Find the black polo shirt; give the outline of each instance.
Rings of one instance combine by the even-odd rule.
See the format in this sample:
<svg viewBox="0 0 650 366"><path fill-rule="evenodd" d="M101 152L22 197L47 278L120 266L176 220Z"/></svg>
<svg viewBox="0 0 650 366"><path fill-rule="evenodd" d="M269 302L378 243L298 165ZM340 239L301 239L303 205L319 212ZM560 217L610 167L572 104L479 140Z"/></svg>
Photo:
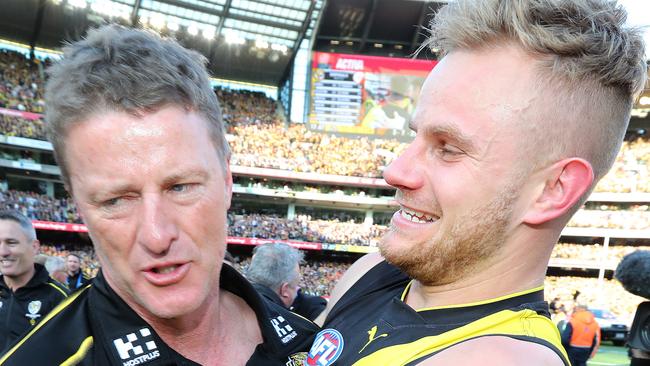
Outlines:
<svg viewBox="0 0 650 366"><path fill-rule="evenodd" d="M33 276L25 286L19 288L14 292L6 285L4 276L0 276L0 352L5 349L21 336L31 329L38 323L53 309L68 296L69 291L64 285L51 278L45 268L39 264L34 264L35 272Z"/></svg>
<svg viewBox="0 0 650 366"><path fill-rule="evenodd" d="M148 366L173 365L198 365L184 357L164 343L151 326L131 309L110 287L101 273L92 281L94 282L72 296L56 309L40 324L23 338L0 359L0 365L26 365L49 364ZM318 328L315 324L275 304L263 300L244 277L225 263L221 272L220 287L242 298L256 313L264 342L258 345L247 364L256 366L273 365L292 366L294 361L302 359L311 343Z"/></svg>

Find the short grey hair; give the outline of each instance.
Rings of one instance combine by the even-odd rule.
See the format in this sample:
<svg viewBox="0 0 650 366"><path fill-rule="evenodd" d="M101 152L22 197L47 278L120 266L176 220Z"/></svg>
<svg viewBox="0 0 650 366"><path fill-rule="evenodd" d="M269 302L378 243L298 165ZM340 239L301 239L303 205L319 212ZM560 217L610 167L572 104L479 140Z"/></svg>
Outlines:
<svg viewBox="0 0 650 366"><path fill-rule="evenodd" d="M71 191L66 158L64 154L65 140L70 127L95 115L109 111L122 112L137 116L155 112L166 106L179 106L188 111L196 111L206 118L211 139L221 157L226 161L230 156L229 146L225 138L222 115L215 93L210 84L209 76L205 66L206 58L196 52L184 48L172 39L165 39L152 32L113 25L108 25L89 31L85 39L67 45L63 50L63 58L48 69L49 78L45 86L46 118L49 139L53 145L55 157L60 167L63 180Z"/></svg>
<svg viewBox="0 0 650 366"><path fill-rule="evenodd" d="M16 223L21 227L22 231L29 240L33 241L37 239L36 232L31 220L19 212L15 210L0 210L0 220L12 221Z"/></svg>
<svg viewBox="0 0 650 366"><path fill-rule="evenodd" d="M611 167L619 150L628 125L634 100L643 89L647 76L644 44L641 29L624 25L628 13L617 1L604 0L456 0L441 9L431 24L431 37L423 44L444 55L455 50L473 50L505 44L514 44L538 60L538 87L543 89L545 97L536 110L540 117L522 121L530 138L521 143L529 145L531 164L544 165L568 157L580 157L589 161L594 170L594 185Z"/></svg>
<svg viewBox="0 0 650 366"><path fill-rule="evenodd" d="M291 283L296 282L299 278L299 274L296 273L295 268L304 260L304 254L297 249L283 243L273 243L257 246L254 250L252 260L246 272L246 276L251 282L263 285L268 287L277 292L283 283Z"/></svg>
<svg viewBox="0 0 650 366"><path fill-rule="evenodd" d="M48 272L48 273L53 274L57 272L66 271L66 264L64 259L60 257L54 256L48 256L45 261L44 265Z"/></svg>

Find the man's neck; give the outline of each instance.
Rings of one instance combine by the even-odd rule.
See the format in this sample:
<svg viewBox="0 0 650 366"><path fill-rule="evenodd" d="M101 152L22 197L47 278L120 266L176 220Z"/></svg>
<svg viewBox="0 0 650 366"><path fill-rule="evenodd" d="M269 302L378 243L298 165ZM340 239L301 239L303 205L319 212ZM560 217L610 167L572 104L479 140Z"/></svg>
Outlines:
<svg viewBox="0 0 650 366"><path fill-rule="evenodd" d="M152 326L165 343L185 357L203 365L222 365L245 364L253 353L257 345L263 342L256 315L244 300L231 293L221 289L217 298L207 302L206 306L198 310L193 314L175 320L146 319Z"/></svg>
<svg viewBox="0 0 650 366"><path fill-rule="evenodd" d="M71 277L76 277L80 272L80 270L75 272L70 271L68 272L68 276Z"/></svg>
<svg viewBox="0 0 650 366"><path fill-rule="evenodd" d="M35 268L32 266L29 271L21 275L17 276L10 276L4 275L3 277L6 285L14 292L23 287L32 279L35 274Z"/></svg>
<svg viewBox="0 0 650 366"><path fill-rule="evenodd" d="M448 284L430 286L414 280L406 298L406 303L414 309L418 309L445 306L467 304L488 300L532 289L543 285L545 275L552 248L551 244L543 244L540 240L536 242L517 240L503 246L503 250L489 261L483 263L465 277Z"/></svg>

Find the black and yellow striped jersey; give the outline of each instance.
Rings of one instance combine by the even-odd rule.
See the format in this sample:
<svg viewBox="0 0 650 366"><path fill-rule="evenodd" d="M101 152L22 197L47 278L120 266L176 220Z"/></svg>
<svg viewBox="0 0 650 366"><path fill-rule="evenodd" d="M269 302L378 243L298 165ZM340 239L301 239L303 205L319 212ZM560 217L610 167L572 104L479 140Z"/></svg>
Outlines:
<svg viewBox="0 0 650 366"><path fill-rule="evenodd" d="M184 357L165 343L150 325L135 312L114 292L100 272L93 282L72 295L51 312L44 320L0 357L0 365L6 366L45 365L81 365L160 366L183 365L190 366L198 364ZM317 331L318 326L280 306L263 300L247 280L231 267L224 264L221 274L220 287L242 298L256 314L264 342L258 346L246 365L262 366L267 365L281 366L291 365L303 358Z"/></svg>
<svg viewBox="0 0 650 366"><path fill-rule="evenodd" d="M35 326L53 309L68 296L69 292L66 286L51 278L45 268L39 264L34 264L35 270L34 275L25 286L12 291L5 282L4 277L0 275L0 351L4 350L12 343Z"/></svg>
<svg viewBox="0 0 650 366"><path fill-rule="evenodd" d="M415 365L443 350L470 339L487 336L505 336L546 346L554 351L569 366L568 360L557 329L550 319L547 303L543 299L543 287L475 303L415 310L403 302L412 282L400 269L382 261L359 279L339 300L328 315L322 330L328 337L318 336L308 355L307 364L358 366L383 365L393 366L404 365ZM327 349L332 343L335 349ZM334 333L326 334L330 328ZM329 362L321 357L328 357Z"/></svg>

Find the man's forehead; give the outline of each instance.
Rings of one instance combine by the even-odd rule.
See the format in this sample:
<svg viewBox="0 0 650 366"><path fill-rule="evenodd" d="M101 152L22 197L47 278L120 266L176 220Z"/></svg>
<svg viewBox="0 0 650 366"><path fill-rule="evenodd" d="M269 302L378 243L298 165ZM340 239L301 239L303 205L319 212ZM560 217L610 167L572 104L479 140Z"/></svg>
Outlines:
<svg viewBox="0 0 650 366"><path fill-rule="evenodd" d="M12 220L0 220L0 239L6 240L7 239L17 239L22 241L26 240L27 236L22 229L19 223Z"/></svg>

